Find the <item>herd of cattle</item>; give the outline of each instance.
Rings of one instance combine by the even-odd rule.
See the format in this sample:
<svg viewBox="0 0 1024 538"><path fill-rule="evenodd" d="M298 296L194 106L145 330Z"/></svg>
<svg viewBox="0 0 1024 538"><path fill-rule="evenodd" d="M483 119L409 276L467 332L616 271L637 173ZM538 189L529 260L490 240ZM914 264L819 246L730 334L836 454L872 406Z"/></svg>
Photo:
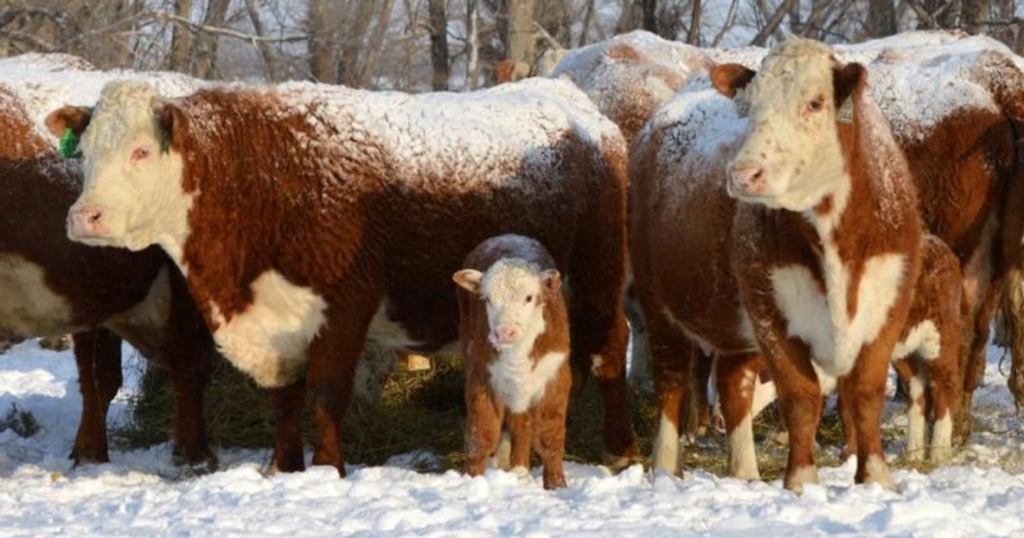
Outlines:
<svg viewBox="0 0 1024 538"><path fill-rule="evenodd" d="M216 85L173 74L100 72L76 59L56 55L0 60L0 194L11 201L0 230L0 336L16 338L73 333L84 405L73 454L76 463L107 461L106 412L121 383L121 339L169 368L176 404L175 457L188 464L215 464L202 415L203 390L217 352L269 392L276 428L273 471L298 471L305 467L299 422L308 393L317 440L312 463L333 466L344 476L342 423L360 356L367 343L408 353L432 354L459 348L466 364L467 472L478 475L497 450L503 429L511 433L511 464L528 466L531 447L542 457L545 488L565 486L562 462L572 370L597 377L604 401L604 449L612 466L637 457L627 406L626 352L632 325L636 367L647 352L661 414L653 458L655 467L677 473L681 413L688 391L706 389L711 364L728 437L730 474L758 479L751 419L776 396L790 443L785 486L795 491L817 480L812 448L826 393L837 390L848 455L857 455L856 481L892 486L881 443L881 418L890 363L909 387L907 457L943 461L953 445L953 416L970 397L983 366L987 332L1004 280L1019 265L1024 214L1024 164L1016 146L1024 125L1024 62L995 40L950 33L914 33L847 47L791 38L773 49L704 50L636 32L563 54L546 75L475 92L410 95L301 83L274 86Z"/></svg>

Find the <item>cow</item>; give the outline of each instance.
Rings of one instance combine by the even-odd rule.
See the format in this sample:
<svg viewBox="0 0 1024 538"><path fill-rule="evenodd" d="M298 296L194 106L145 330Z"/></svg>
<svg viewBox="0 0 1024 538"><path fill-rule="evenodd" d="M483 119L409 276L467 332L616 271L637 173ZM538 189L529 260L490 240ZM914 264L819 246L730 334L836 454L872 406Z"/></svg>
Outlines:
<svg viewBox="0 0 1024 538"><path fill-rule="evenodd" d="M431 353L457 344L457 306L450 279L469 251L486 238L509 232L536 238L548 249L571 288L572 364L597 376L605 401L604 446L614 464L629 462L635 452L627 411L624 359L628 331L622 307L626 270L626 148L621 133L570 82L535 79L463 95L378 93L305 83L290 83L268 88L213 88L176 100L161 100L149 85L127 82L106 85L82 140L87 186L69 213L69 237L86 244L139 250L158 243L179 266L220 349L233 364L271 390L277 426L286 439L275 446L274 468L287 472L304 468L298 418L308 389L318 441L312 462L334 466L344 477L341 422L349 398L356 361L366 341L413 353Z"/></svg>
<svg viewBox="0 0 1024 538"><path fill-rule="evenodd" d="M568 361L570 345L568 311L557 266L543 245L533 239L514 235L503 235L483 242L468 255L461 269L452 276L458 286L459 332L465 364L467 417L466 436L466 473L475 477L483 472L487 460L498 447L503 422L520 422L512 427L512 465L518 470L528 469L531 444L544 465L543 482L545 489L566 487L563 466L566 417L572 378Z"/></svg>
<svg viewBox="0 0 1024 538"><path fill-rule="evenodd" d="M752 447L747 426L758 357L762 354L774 379L790 443L784 486L797 492L818 479L812 452L824 394L837 387L854 420L858 461L855 480L894 487L882 452L880 423L888 365L907 321L920 268L922 232L916 193L906 162L883 117L869 95L866 69L858 63L840 64L831 48L815 41L793 38L771 50L757 73L735 63L715 67L710 75L715 91L685 92L664 107L636 141L631 158L633 206L632 233L634 282L649 328L655 367L690 357L697 347L719 356L719 377L739 377L737 397L722 398L730 440L730 471L743 478L758 477L752 448L743 453L735 447ZM685 383L669 384L663 378L658 395L662 413L656 449L656 462L675 465L657 449L678 434L678 403ZM731 100L742 89L741 106ZM686 369L672 373L685 379Z"/></svg>

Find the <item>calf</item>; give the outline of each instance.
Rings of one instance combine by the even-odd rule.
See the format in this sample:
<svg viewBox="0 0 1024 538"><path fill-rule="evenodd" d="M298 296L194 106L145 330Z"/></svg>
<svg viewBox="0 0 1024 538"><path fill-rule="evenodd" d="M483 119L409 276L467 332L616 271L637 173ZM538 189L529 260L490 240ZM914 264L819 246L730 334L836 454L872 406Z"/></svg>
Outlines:
<svg viewBox="0 0 1024 538"><path fill-rule="evenodd" d="M157 243L180 265L214 338L228 359L274 393L277 425L289 440L275 448L275 466L285 471L304 467L297 423L305 386L311 391L318 444L312 461L335 466L343 474L341 421L350 396L357 358L367 340L405 352L431 353L457 343L458 310L450 279L469 251L486 238L508 232L532 236L547 246L559 270L571 281L572 363L597 375L605 400L605 449L618 463L628 462L635 450L627 417L624 361L627 333L622 304L625 280L626 147L620 132L569 82L535 79L475 93L413 95L365 92L337 87L293 83L274 88L202 90L182 100L160 100L148 85L127 82L105 86L82 141L88 186L69 214L70 237L92 245L142 249Z"/></svg>
<svg viewBox="0 0 1024 538"><path fill-rule="evenodd" d="M741 398L722 398L730 439L730 467L736 475L757 476L752 451L739 454L735 447L751 446L738 426L749 418L758 354L762 353L774 378L790 442L785 487L797 491L818 479L811 452L825 392L836 386L855 419L858 462L856 482L876 481L892 487L881 446L880 423L888 365L907 319L920 266L921 226L915 193L905 161L884 120L866 92L867 76L861 64L840 64L826 45L792 38L771 51L758 74L734 63L713 69L712 81L718 92L730 98L742 87L750 105L738 110L731 101L708 91L683 94L664 108L636 142L632 159L635 202L633 218L635 283L649 326L656 363L694 352L690 341L734 364ZM671 421L671 405L686 383L661 398L664 424Z"/></svg>
<svg viewBox="0 0 1024 538"><path fill-rule="evenodd" d="M570 388L568 310L562 294L560 274L552 257L539 242L522 236L506 235L484 241L468 255L461 270L452 277L458 285L459 331L465 363L467 416L466 437L467 473L475 477L483 472L486 459L494 453L498 445L502 423L519 421L524 424L512 426L513 466L528 468L530 442L544 465L544 488L549 489L565 487L562 463L564 452L565 424Z"/></svg>

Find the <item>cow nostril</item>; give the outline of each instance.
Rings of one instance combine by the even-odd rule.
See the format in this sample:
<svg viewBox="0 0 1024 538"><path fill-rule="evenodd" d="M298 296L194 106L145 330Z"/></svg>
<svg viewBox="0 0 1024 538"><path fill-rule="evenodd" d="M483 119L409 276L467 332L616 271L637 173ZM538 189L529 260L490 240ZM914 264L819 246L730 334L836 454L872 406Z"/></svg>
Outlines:
<svg viewBox="0 0 1024 538"><path fill-rule="evenodd" d="M94 224L98 222L103 214L100 212L96 212L89 215L88 215L87 219L90 224Z"/></svg>

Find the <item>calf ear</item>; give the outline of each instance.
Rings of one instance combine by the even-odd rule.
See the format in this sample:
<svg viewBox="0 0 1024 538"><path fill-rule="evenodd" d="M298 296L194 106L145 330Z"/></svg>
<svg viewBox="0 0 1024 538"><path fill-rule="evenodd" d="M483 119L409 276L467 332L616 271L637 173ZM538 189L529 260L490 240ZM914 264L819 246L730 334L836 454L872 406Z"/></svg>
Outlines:
<svg viewBox="0 0 1024 538"><path fill-rule="evenodd" d="M561 287L561 280L559 271L552 269L542 271L541 278L543 286L550 291L558 291Z"/></svg>
<svg viewBox="0 0 1024 538"><path fill-rule="evenodd" d="M152 103L152 109L158 120L162 136L162 150L166 151L171 147L180 150L187 138L189 124L187 116L179 104L173 100L165 100L156 97Z"/></svg>
<svg viewBox="0 0 1024 538"><path fill-rule="evenodd" d="M730 63L715 66L711 71L710 75L712 84L717 91L726 97L731 99L735 97L736 91L746 87L755 76L756 72L739 64Z"/></svg>
<svg viewBox="0 0 1024 538"><path fill-rule="evenodd" d="M453 279L456 284L470 292L475 294L479 294L483 275L480 271L472 269L465 269L456 272L453 276Z"/></svg>
<svg viewBox="0 0 1024 538"><path fill-rule="evenodd" d="M63 137L69 128L74 135L80 137L87 127L91 119L92 107L81 107L68 105L61 108L53 112L46 118L45 122L47 127L52 134L58 137Z"/></svg>
<svg viewBox="0 0 1024 538"><path fill-rule="evenodd" d="M846 64L840 67L833 67L833 77L835 104L837 110L841 107L846 100L854 97L863 87L866 83L867 79L867 72L863 65L854 62Z"/></svg>

